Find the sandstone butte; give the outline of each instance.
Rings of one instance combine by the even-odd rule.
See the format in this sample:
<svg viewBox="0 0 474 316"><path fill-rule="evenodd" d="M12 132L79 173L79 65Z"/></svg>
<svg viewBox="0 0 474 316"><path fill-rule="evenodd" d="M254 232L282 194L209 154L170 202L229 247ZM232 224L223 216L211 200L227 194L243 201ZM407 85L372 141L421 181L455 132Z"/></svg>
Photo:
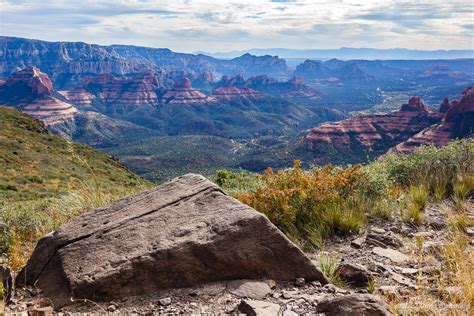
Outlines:
<svg viewBox="0 0 474 316"><path fill-rule="evenodd" d="M444 146L450 141L454 139L466 137L474 134L474 87L469 87L462 93L460 101L454 100L450 103L446 97L440 107L440 112L445 113L441 121L423 130L411 137L407 140L397 145L392 151L403 152L409 152L421 145L429 145Z"/></svg>
<svg viewBox="0 0 474 316"><path fill-rule="evenodd" d="M72 102L78 105L85 106L91 105L94 100L107 106L122 107L129 109L144 106L155 106L158 102L158 98L157 91L164 89L163 82L159 80L152 72L146 72L137 75L131 78L116 78L110 74L104 74L93 77L87 77L82 80L78 88L71 91L60 91L65 96Z"/></svg>
<svg viewBox="0 0 474 316"><path fill-rule="evenodd" d="M218 187L200 175L189 174L174 179L160 186L117 201L109 205L81 215L40 240L26 266L16 278L17 291L23 291L24 287L34 285L45 298L53 302L55 309L70 304L76 299L89 299L95 301L119 300L134 295L138 296L151 294L163 289L188 287L211 282L244 279L269 279L284 281L293 281L297 278L304 278L309 281L316 280L325 285L328 281L323 274L304 253L270 222L266 216L228 196Z"/></svg>
<svg viewBox="0 0 474 316"><path fill-rule="evenodd" d="M162 97L161 102L165 104L202 104L214 102L216 101L215 97L206 95L193 88L189 79L185 77L180 81L182 82L177 81L172 89L168 90Z"/></svg>
<svg viewBox="0 0 474 316"><path fill-rule="evenodd" d="M78 111L74 106L69 103L63 101L54 96L52 83L48 76L36 68L31 66L22 70L12 73L4 83L0 85L0 100L6 104L18 107L28 114L43 121L47 125L54 125L69 120L73 120Z"/></svg>
<svg viewBox="0 0 474 316"><path fill-rule="evenodd" d="M419 97L412 97L407 104L403 104L398 111L386 114L360 116L329 124L325 124L319 127L312 129L303 139L303 143L307 146L312 149L316 148L319 144L330 144L339 147L351 147L356 143L365 147L367 151L378 150L387 150L391 147L407 139L411 136L441 120L442 115L427 108L423 103Z"/></svg>

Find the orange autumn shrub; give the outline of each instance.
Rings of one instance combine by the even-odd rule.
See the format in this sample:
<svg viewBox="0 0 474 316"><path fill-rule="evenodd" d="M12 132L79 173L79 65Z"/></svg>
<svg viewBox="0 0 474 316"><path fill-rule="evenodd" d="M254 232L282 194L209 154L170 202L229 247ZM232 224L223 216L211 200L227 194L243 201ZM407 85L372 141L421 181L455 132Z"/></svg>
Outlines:
<svg viewBox="0 0 474 316"><path fill-rule="evenodd" d="M306 243L312 246L318 246L323 238L329 234L336 232L346 233L352 231L361 230L364 220L364 214L356 214L355 210L347 209L349 197L354 196L364 183L365 174L358 165L343 169L329 165L319 168L313 168L307 171L302 169L300 161L296 160L293 168L281 170L275 173L270 167L265 172L261 178L262 184L257 189L255 193L237 193L233 195L242 202L265 214L272 222L294 240L304 244Z"/></svg>

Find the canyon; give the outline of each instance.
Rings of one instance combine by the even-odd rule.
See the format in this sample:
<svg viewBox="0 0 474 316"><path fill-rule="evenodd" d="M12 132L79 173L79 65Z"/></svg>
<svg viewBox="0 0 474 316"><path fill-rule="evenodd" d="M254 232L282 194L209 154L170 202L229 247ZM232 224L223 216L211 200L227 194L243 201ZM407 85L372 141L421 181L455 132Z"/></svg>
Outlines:
<svg viewBox="0 0 474 316"><path fill-rule="evenodd" d="M293 68L276 56L256 56L248 54L226 60L222 60L203 55L177 53L167 49L117 45L105 46L76 42L50 42L8 37L0 37L0 98L0 104L16 107L41 120L56 134L102 149L117 156L135 171L159 181L170 178L151 174L162 166L172 166L172 176L177 176L181 170L198 171L203 167L212 173L219 165L259 172L269 166L280 168L290 165L293 159L301 159L307 164L327 162L342 163L366 162L390 151L409 152L423 144L442 145L453 139L467 137L472 134L472 120L469 108L469 88L459 102L454 100L461 90L472 84L474 60L337 60L304 60ZM402 106L396 102L383 109L385 114L351 117L354 113L386 102L386 95L408 95L418 95ZM184 157L184 147L196 154L191 160ZM447 95L438 112L433 108ZM183 164L172 163L173 157L179 157ZM201 151L200 146L214 148L209 152ZM167 149L160 153L160 145Z"/></svg>
<svg viewBox="0 0 474 316"><path fill-rule="evenodd" d="M427 107L419 97L415 96L409 99L408 103L402 104L399 110L391 113L375 115L360 116L329 124L324 124L311 130L300 142L300 151L306 150L312 152L317 159L323 159L329 148L331 152L363 152L362 161L367 157L374 157L387 152L410 152L422 145L444 146L451 140L468 137L474 133L474 89L470 87L462 92L460 101L454 100L450 102L447 98L441 103L439 113Z"/></svg>

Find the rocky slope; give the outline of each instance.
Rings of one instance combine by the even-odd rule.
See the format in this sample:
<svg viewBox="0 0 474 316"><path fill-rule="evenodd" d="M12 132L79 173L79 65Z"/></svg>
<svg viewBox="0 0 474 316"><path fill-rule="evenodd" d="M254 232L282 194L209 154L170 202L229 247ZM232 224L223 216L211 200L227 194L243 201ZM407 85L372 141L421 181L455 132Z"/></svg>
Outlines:
<svg viewBox="0 0 474 316"><path fill-rule="evenodd" d="M36 118L40 119L47 125L54 125L73 120L74 116L78 114L78 110L71 104L63 101L53 94L53 86L51 81L47 75L41 72L38 68L32 67L28 67L10 75L4 84L0 85L0 104L8 105L17 107L21 109L26 113Z"/></svg>
<svg viewBox="0 0 474 316"><path fill-rule="evenodd" d="M395 147L392 151L409 152L421 145L432 145L441 146L445 145L450 141L454 139L469 137L474 135L474 87L468 87L462 94L461 101L453 100L449 103L447 97L440 106L440 113L445 113L441 122L421 131Z"/></svg>
<svg viewBox="0 0 474 316"><path fill-rule="evenodd" d="M329 153L327 148L332 148L334 154L338 149L353 153L354 157L349 158L353 160L364 161L368 155L373 156L385 153L391 148L408 139L419 132L441 121L443 115L437 112L431 110L425 106L419 97L412 97L408 103L402 105L399 111L386 114L361 116L329 124L323 124L322 126L312 129L301 141L299 145L300 152L308 151L312 153L317 160L323 158Z"/></svg>

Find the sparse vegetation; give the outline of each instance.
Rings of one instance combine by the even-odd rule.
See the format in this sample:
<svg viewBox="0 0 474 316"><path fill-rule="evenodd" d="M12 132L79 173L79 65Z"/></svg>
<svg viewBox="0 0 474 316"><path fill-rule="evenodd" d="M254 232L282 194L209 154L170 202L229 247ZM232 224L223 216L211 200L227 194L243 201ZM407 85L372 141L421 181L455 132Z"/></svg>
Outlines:
<svg viewBox="0 0 474 316"><path fill-rule="evenodd" d="M19 270L26 262L38 239L45 234L55 229L75 216L89 210L145 188L151 184L133 174L119 164L117 160L87 146L64 140L47 132L42 123L12 108L0 107L0 120L3 124L0 140L0 253L7 254L10 267L14 270Z"/></svg>

